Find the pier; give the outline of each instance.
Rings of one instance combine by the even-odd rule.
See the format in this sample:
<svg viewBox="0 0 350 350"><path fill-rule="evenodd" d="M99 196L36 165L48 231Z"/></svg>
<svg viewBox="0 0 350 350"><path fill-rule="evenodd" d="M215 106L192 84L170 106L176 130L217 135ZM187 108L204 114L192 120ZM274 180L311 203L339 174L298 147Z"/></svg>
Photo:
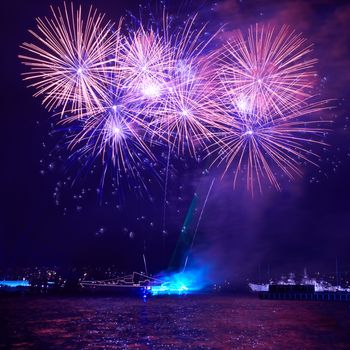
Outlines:
<svg viewBox="0 0 350 350"><path fill-rule="evenodd" d="M259 292L258 294L260 299L269 300L304 300L327 301L350 301L350 293L346 292L324 292L302 293L295 292L287 293L277 293L267 291L269 292Z"/></svg>

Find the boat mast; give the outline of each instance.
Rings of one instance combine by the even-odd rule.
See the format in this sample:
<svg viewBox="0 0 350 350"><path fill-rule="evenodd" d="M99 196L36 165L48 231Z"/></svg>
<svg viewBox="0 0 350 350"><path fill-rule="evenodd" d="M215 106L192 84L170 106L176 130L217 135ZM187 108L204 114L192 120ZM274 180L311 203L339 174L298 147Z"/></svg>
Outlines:
<svg viewBox="0 0 350 350"><path fill-rule="evenodd" d="M338 264L338 257L336 256L335 266L336 268L336 286L339 286L339 279Z"/></svg>

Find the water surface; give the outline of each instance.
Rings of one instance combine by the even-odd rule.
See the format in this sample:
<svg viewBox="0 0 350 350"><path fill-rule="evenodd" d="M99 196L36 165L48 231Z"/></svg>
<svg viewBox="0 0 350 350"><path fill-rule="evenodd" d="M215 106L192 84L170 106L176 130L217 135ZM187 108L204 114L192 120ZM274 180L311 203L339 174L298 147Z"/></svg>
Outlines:
<svg viewBox="0 0 350 350"><path fill-rule="evenodd" d="M295 301L281 301L261 300L250 297L208 295L206 296L194 296L151 298L145 304L142 299L121 297L35 297L31 296L9 297L0 297L0 348L19 349L247 349L350 349L350 315L348 303Z"/></svg>

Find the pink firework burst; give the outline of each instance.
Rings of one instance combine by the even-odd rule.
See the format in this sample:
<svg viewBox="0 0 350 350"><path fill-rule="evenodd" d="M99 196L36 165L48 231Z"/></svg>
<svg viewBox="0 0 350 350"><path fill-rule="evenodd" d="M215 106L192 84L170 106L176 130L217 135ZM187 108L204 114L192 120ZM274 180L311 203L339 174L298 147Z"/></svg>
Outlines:
<svg viewBox="0 0 350 350"><path fill-rule="evenodd" d="M29 86L34 87L37 91L33 96L43 96L43 104L50 110L60 108L62 116L68 109L80 109L84 106L91 107L98 106L106 95L106 80L111 70L110 63L114 61L116 43L120 38L119 29L112 31L113 23L104 21L104 16L91 8L84 19L80 6L75 12L73 4L69 7L64 3L63 9L59 8L55 10L52 6L52 18L37 19L37 32L29 30L38 43L23 43L20 47L27 52L18 56L30 70L23 74L24 80L30 82Z"/></svg>
<svg viewBox="0 0 350 350"><path fill-rule="evenodd" d="M314 64L318 61L308 57L311 47L302 36L290 30L286 25L279 30L274 28L256 24L249 28L247 39L240 30L233 39L226 44L222 51L218 65L218 75L224 92L225 102L243 118L261 119L267 121L277 115L283 117L283 113L289 113L308 103L315 80Z"/></svg>

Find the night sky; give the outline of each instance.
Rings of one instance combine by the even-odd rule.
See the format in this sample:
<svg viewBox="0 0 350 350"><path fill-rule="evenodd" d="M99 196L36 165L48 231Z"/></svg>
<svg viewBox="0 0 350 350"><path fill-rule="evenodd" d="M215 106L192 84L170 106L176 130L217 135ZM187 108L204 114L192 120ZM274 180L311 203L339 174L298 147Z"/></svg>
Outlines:
<svg viewBox="0 0 350 350"><path fill-rule="evenodd" d="M291 183L285 181L281 192L268 188L252 198L243 185L233 190L232 180L229 176L221 180L218 170L207 173L205 161L198 166L189 162L176 170L170 178L166 214L166 232L162 232L163 198L164 192L161 186L151 186L150 195L139 195L125 188L122 199L110 195L108 184L102 196L96 194L97 182L95 177L84 177L72 185L69 179L74 171L51 155L56 141L55 136L48 136L51 120L50 115L41 105L40 99L32 98L33 90L27 88L19 75L25 71L18 58L20 44L31 39L27 29L35 29L35 18L50 14L49 4L60 5L62 1L2 1L1 6L1 115L2 121L1 144L1 181L0 268L40 265L55 265L60 266L113 264L123 270L142 269L142 252L145 251L150 270L155 273L168 267L183 223L194 194L198 194L198 202L191 226L193 231L212 179L216 179L199 227L192 256L194 260L210 264L214 275L220 278L241 279L269 269L274 273L301 272L305 266L311 271L333 272L337 255L341 270L350 270L350 132L348 125L350 66L350 4L326 0L298 1L245 1L225 0L215 2L186 2L177 8L177 1L169 2L168 10L179 14L198 11L201 21L209 21L209 28L214 30L225 23L225 35L238 28L244 29L257 22L279 25L288 24L314 43L314 56L320 59L317 68L321 79L320 92L323 98L333 98L334 110L325 112L333 119L332 132L326 140L331 146L322 152L320 168L308 166L304 169L304 176ZM87 6L91 4L110 18L116 20L127 11L138 13L138 1L82 1ZM55 201L57 183L61 183L58 206ZM76 199L82 192L89 192L83 199Z"/></svg>

